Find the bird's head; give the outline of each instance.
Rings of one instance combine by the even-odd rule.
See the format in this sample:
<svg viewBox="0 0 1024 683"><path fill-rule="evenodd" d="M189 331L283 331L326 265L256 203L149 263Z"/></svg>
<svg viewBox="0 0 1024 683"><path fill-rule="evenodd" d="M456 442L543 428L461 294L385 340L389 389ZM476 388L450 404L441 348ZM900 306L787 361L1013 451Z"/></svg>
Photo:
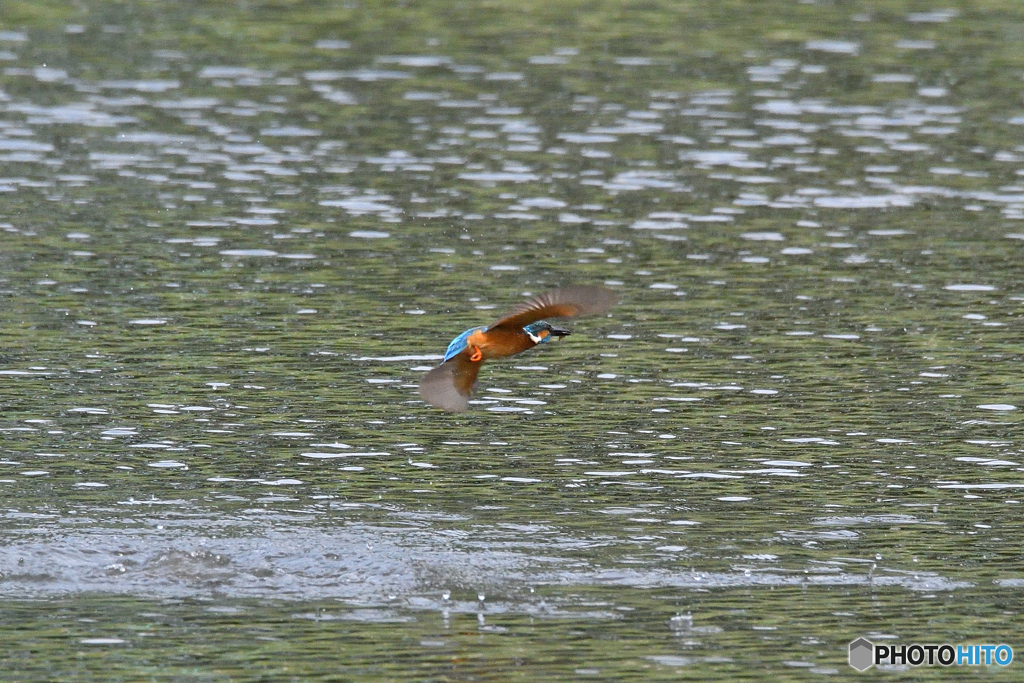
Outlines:
<svg viewBox="0 0 1024 683"><path fill-rule="evenodd" d="M549 341L553 338L561 338L569 335L571 331L555 327L544 321L539 321L525 326L523 329L536 344L540 344Z"/></svg>

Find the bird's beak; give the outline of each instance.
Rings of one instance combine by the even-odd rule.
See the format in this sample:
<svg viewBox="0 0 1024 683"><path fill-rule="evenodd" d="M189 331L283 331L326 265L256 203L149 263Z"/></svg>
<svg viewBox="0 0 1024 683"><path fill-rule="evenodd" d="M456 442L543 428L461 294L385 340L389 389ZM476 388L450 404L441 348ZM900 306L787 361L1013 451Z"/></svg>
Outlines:
<svg viewBox="0 0 1024 683"><path fill-rule="evenodd" d="M550 333L551 335L559 338L568 336L572 333L568 330L562 329L561 328L551 327Z"/></svg>

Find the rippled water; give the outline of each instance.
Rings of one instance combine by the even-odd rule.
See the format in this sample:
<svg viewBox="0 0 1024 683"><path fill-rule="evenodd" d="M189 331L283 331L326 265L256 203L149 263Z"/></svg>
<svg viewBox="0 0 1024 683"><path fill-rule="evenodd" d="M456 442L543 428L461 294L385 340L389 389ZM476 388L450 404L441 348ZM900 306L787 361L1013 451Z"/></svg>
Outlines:
<svg viewBox="0 0 1024 683"><path fill-rule="evenodd" d="M1024 112L1020 106L1024 13L1015 2L909 9L891 4L711 3L456 5L430 1L409 5L359 4L9 4L0 15L0 588L8 680L529 680L808 679L847 674L846 643L862 635L882 642L1015 642L1021 605L1020 323L1024 237ZM605 283L622 297L608 317L571 321L571 338L485 368L468 414L446 415L420 402L416 384L461 330L491 321L524 297L567 283ZM939 670L893 669L889 676L940 676Z"/></svg>

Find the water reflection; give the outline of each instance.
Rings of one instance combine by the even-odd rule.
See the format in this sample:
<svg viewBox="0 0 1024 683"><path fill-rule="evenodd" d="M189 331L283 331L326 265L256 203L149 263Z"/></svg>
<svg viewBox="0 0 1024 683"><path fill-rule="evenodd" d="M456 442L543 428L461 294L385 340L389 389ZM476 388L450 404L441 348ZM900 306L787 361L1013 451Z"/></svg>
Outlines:
<svg viewBox="0 0 1024 683"><path fill-rule="evenodd" d="M717 588L796 585L900 587L914 591L952 590L972 585L927 571L909 573L884 567L871 577L857 564L865 560L837 558L803 572L789 572L777 566L777 555L748 555L725 571L680 570L677 562L693 563L702 553L685 545L663 544L650 548L646 566L609 568L579 562L578 550L613 541L566 536L553 526L503 524L469 534L443 529L444 523L468 519L403 515L405 527L345 523L334 529L317 529L313 510L210 518L181 500L127 500L120 504L151 509L144 517L124 516L119 529L74 530L84 521L39 515L32 518L36 530L15 531L1 557L5 565L20 568L5 576L4 591L9 596L43 596L82 592L123 593L151 597L193 597L204 595L226 598L273 596L293 600L341 598L369 605L405 606L421 610L439 610L441 603L427 596L446 586L485 591L511 597L522 586L620 585L630 587ZM883 515L876 518L832 518L813 522L819 526L898 525L927 523L908 515ZM856 531L838 529L825 531L780 530L781 541L834 541L858 537ZM648 509L617 508L600 511L610 515L650 514ZM488 610L519 610L526 606L506 601L488 603ZM456 603L443 605L448 611L475 611L475 606ZM298 481L257 482L272 485L294 485ZM279 496L273 502L297 502L298 498ZM537 480L507 477L502 480L529 483ZM694 525L686 520L671 520L674 526ZM635 524L662 520L635 518ZM367 506L349 505L344 508L353 511ZM167 512L178 507L184 516Z"/></svg>

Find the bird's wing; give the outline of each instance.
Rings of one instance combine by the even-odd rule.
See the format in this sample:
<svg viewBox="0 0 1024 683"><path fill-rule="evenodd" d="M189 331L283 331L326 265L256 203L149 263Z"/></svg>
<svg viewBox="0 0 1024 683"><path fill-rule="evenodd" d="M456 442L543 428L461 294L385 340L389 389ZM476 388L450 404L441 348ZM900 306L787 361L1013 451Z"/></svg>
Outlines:
<svg viewBox="0 0 1024 683"><path fill-rule="evenodd" d="M467 338L477 331L482 331L486 329L484 326L480 326L468 329L452 340L447 348L443 359L447 361L466 349L468 345Z"/></svg>
<svg viewBox="0 0 1024 683"><path fill-rule="evenodd" d="M553 290L518 305L507 314L489 327L488 331L498 327L519 329L531 323L547 318L570 317L605 313L617 302L618 296L611 290L597 286L571 286Z"/></svg>
<svg viewBox="0 0 1024 683"><path fill-rule="evenodd" d="M419 394L427 402L448 412L463 412L467 410L469 397L475 384L481 362L468 360L471 352L467 349L428 372L421 380L419 386Z"/></svg>

